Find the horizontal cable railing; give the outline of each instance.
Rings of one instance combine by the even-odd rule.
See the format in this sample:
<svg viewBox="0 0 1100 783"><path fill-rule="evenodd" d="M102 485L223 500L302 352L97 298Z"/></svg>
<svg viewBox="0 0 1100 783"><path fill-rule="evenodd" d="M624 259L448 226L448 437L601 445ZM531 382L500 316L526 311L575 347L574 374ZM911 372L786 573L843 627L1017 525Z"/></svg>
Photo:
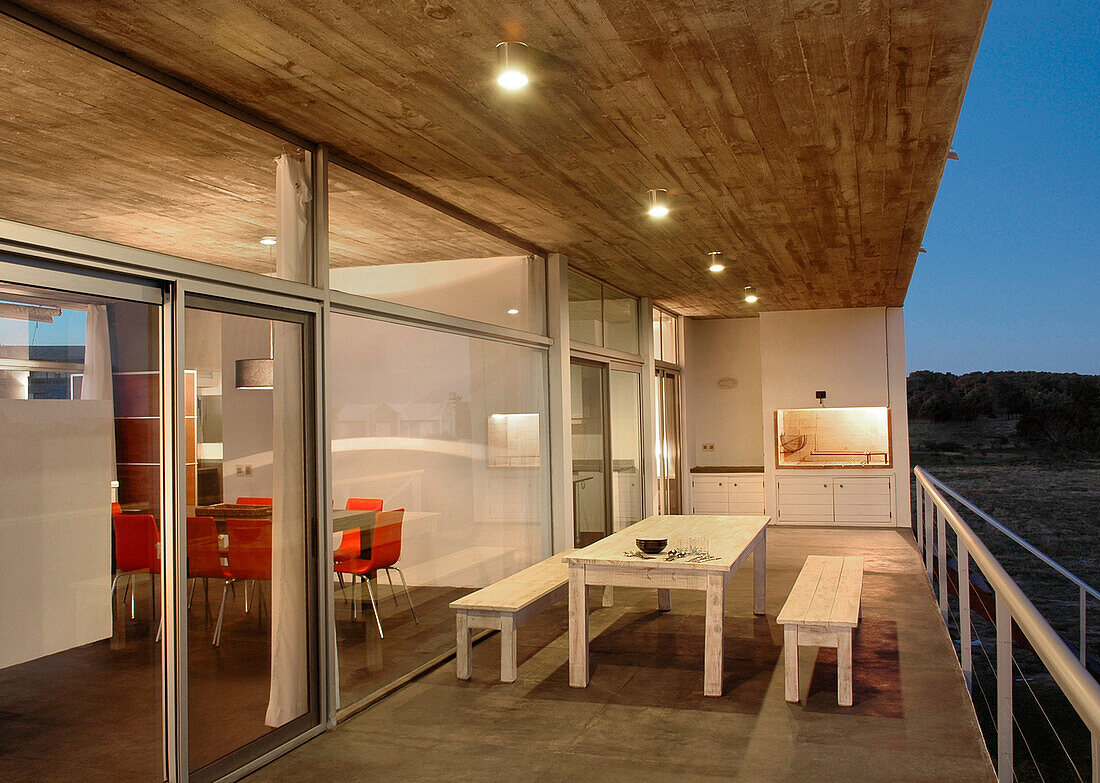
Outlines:
<svg viewBox="0 0 1100 783"><path fill-rule="evenodd" d="M1080 660L944 496L949 495L1041 559L1078 588L1084 616L1088 596L1098 597L1096 591L921 468L916 466L916 536L929 579L938 590L939 606L946 624L951 618L948 600L948 526L956 535L959 654L968 689L974 677L972 643L976 640L983 655L988 655L972 623L970 566L973 562L992 590L995 604L991 619L995 629L995 656L988 656L996 684L995 704L989 706L996 711L996 772L1001 783L1014 781L1013 727L1016 718L1013 702L1014 667L1013 650L1013 629L1015 625L1091 734L1091 783L1100 783L1100 685L1082 663L1086 659L1085 620L1081 620ZM1028 755L1032 751L1022 733Z"/></svg>

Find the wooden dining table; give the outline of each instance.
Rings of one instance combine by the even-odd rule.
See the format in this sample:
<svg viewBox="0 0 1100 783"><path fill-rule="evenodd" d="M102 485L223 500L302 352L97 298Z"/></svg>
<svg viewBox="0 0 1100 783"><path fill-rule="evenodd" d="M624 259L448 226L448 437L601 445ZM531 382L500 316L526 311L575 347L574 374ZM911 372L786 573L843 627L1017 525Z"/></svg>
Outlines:
<svg viewBox="0 0 1100 783"><path fill-rule="evenodd" d="M720 696L722 687L725 589L732 576L749 557L753 556L753 611L757 616L765 613L766 585L766 532L770 517L763 515L741 516L711 515L660 515L646 518L581 549L571 551L562 558L569 566L569 678L572 687L587 687L590 679L589 654L589 585L653 588L657 591L658 611L671 610L670 589L690 589L706 591L704 643L704 696ZM708 552L716 559L693 563L690 557L667 560L667 554L655 555L648 559L626 556L628 552L638 552L635 542L639 538L667 538L666 553L675 546L677 540L706 539Z"/></svg>

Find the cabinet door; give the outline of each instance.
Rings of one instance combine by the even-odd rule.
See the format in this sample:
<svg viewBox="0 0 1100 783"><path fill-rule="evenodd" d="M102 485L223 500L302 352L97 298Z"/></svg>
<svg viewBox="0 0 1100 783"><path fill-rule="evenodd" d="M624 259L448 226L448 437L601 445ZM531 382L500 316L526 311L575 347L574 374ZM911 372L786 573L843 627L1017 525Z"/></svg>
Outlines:
<svg viewBox="0 0 1100 783"><path fill-rule="evenodd" d="M723 475L710 475L704 476L692 477L692 513L701 514L729 514L729 501L728 478Z"/></svg>
<svg viewBox="0 0 1100 783"><path fill-rule="evenodd" d="M729 482L729 491L730 513L735 515L748 514L764 514L764 477L751 474L746 476L732 476Z"/></svg>
<svg viewBox="0 0 1100 783"><path fill-rule="evenodd" d="M893 489L891 477L882 476L878 477L837 477L833 479L833 491L835 518L838 523L851 524L869 524L880 525L893 523Z"/></svg>
<svg viewBox="0 0 1100 783"><path fill-rule="evenodd" d="M829 523L834 521L832 480L830 476L823 477L781 477L777 479L778 507L777 522L806 522Z"/></svg>

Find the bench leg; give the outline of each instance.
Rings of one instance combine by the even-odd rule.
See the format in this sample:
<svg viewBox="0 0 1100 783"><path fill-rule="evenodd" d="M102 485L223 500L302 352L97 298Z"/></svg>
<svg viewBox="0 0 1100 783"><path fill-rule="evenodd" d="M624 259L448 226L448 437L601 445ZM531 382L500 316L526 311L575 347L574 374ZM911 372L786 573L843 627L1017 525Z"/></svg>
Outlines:
<svg viewBox="0 0 1100 783"><path fill-rule="evenodd" d="M588 591L585 582L585 566L581 564L570 564L569 570L569 684L573 687L587 687L590 678L588 654L589 632L589 620Z"/></svg>
<svg viewBox="0 0 1100 783"><path fill-rule="evenodd" d="M669 589L657 589L658 611L663 612L671 611L671 598Z"/></svg>
<svg viewBox="0 0 1100 783"><path fill-rule="evenodd" d="M798 670L799 662L797 625L787 623L784 627L784 644L785 698L787 702L795 703L800 700L799 685L799 674Z"/></svg>
<svg viewBox="0 0 1100 783"><path fill-rule="evenodd" d="M472 674L472 640L470 631L468 614L460 609L456 615L456 627L457 631L456 648L456 674L459 679L469 680Z"/></svg>
<svg viewBox="0 0 1100 783"><path fill-rule="evenodd" d="M501 682L510 683L515 682L517 675L517 640L513 614L502 614L501 619Z"/></svg>
<svg viewBox="0 0 1100 783"><path fill-rule="evenodd" d="M766 614L766 527L761 538L754 551L753 558L753 611L755 615L761 616Z"/></svg>
<svg viewBox="0 0 1100 783"><path fill-rule="evenodd" d="M852 653L852 628L838 629L837 636L838 688L838 705L843 706L852 706L853 700Z"/></svg>

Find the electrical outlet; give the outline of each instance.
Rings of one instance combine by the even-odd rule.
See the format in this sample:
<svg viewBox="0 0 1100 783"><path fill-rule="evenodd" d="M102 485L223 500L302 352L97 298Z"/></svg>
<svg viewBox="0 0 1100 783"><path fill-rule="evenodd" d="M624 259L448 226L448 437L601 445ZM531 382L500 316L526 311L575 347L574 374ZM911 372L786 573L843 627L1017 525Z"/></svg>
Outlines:
<svg viewBox="0 0 1100 783"><path fill-rule="evenodd" d="M245 465L245 475L248 476L252 476L253 474L253 466L251 465Z"/></svg>
<svg viewBox="0 0 1100 783"><path fill-rule="evenodd" d="M708 451L713 452L715 449L715 443L703 443L702 446L703 451L706 452Z"/></svg>
<svg viewBox="0 0 1100 783"><path fill-rule="evenodd" d="M242 464L237 464L235 467L235 471L237 476L245 476L245 466Z"/></svg>

